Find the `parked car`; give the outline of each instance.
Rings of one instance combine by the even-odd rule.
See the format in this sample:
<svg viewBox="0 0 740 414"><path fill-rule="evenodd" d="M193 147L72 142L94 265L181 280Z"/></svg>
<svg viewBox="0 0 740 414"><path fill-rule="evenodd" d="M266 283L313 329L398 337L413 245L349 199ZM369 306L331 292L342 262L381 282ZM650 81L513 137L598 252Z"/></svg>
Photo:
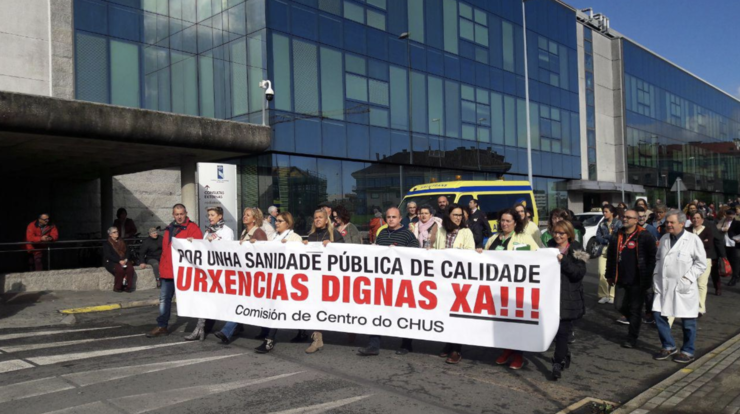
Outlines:
<svg viewBox="0 0 740 414"><path fill-rule="evenodd" d="M583 244L592 258L596 257L598 253L598 248L596 242L595 236L599 225L603 219L603 214L600 212L588 212L588 213L575 214L576 219L580 221L584 226L587 232L583 236Z"/></svg>

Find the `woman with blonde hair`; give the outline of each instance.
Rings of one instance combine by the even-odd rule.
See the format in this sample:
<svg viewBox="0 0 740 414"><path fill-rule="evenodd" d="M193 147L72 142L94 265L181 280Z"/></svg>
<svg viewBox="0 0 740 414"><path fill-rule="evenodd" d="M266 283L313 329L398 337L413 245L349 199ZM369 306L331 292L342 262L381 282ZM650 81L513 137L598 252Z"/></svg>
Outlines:
<svg viewBox="0 0 740 414"><path fill-rule="evenodd" d="M307 240L304 240L304 244L311 242L320 242L325 246L332 242L339 243L344 243L343 237L333 226L327 212L324 208L318 208L314 213L312 227L308 235ZM312 341L310 346L304 351L308 354L312 354L323 349L323 338L321 332L316 331L311 335ZM306 336L304 332L299 330L299 334L291 342L298 342L304 339Z"/></svg>

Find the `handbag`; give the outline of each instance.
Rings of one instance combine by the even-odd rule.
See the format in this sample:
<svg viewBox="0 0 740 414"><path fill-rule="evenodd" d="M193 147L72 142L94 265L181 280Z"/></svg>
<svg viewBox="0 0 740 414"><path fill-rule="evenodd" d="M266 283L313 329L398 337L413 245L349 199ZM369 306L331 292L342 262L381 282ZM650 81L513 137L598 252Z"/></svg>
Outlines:
<svg viewBox="0 0 740 414"><path fill-rule="evenodd" d="M717 262L718 268L718 272L721 277L728 277L732 275L732 269L730 264L727 258L719 258Z"/></svg>

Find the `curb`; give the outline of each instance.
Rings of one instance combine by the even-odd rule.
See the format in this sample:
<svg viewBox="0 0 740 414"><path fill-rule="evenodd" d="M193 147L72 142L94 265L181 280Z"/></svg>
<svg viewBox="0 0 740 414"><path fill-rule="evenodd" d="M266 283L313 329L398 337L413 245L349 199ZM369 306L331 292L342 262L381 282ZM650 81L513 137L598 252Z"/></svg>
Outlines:
<svg viewBox="0 0 740 414"><path fill-rule="evenodd" d="M154 306L159 304L159 299L153 299L151 300L147 300L127 302L109 304L77 308L58 310L59 313L67 315L108 311L120 309L126 309L150 306ZM172 302L176 302L175 297Z"/></svg>
<svg viewBox="0 0 740 414"><path fill-rule="evenodd" d="M624 404L618 409L613 412L613 414L626 414L634 412L647 412L647 410L638 410L642 407L649 401L668 388L677 383L693 372L697 370L710 361L718 356L723 352L740 341L740 333L728 340L697 360L685 367L679 370L664 380L655 385Z"/></svg>

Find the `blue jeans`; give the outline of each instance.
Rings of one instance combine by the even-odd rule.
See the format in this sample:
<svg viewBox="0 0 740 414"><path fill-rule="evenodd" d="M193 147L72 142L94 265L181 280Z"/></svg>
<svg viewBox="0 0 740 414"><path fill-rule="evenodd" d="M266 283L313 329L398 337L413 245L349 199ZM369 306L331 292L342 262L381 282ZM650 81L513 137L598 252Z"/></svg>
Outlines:
<svg viewBox="0 0 740 414"><path fill-rule="evenodd" d="M693 356L695 351L694 345L696 337L697 322L697 318L680 318L682 324L683 334L683 344L681 350L681 352L690 356ZM658 330L663 349L670 350L676 349L676 345L671 334L671 329L666 317L663 317L660 312L655 311L654 316L655 322Z"/></svg>
<svg viewBox="0 0 740 414"><path fill-rule="evenodd" d="M230 340L239 324L237 323L232 322L228 322L222 327L221 332L222 333Z"/></svg>
<svg viewBox="0 0 740 414"><path fill-rule="evenodd" d="M174 279L161 279L162 284L160 289L159 314L157 321L158 327L167 328L170 317L172 302L172 300L175 294L175 286Z"/></svg>

